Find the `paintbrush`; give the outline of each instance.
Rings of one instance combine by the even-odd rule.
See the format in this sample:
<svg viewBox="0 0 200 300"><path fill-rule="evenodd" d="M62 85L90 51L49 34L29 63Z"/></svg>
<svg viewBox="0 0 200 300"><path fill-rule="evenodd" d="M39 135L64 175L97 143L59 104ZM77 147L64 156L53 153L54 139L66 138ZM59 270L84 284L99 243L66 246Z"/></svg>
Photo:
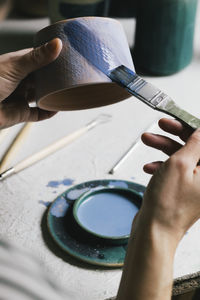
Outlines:
<svg viewBox="0 0 200 300"><path fill-rule="evenodd" d="M166 94L164 93L158 88L149 83L140 77L132 70L121 64L120 60L122 60L120 49L114 47L111 49L105 44L103 39L99 39L97 35L87 26L78 21L69 23L65 29L65 32L72 47L92 65L107 76L114 82L126 89L128 92L154 109L165 113L179 120L194 129L200 128L200 120L182 109Z"/></svg>
<svg viewBox="0 0 200 300"><path fill-rule="evenodd" d="M31 127L33 123L29 123L31 122L25 124L16 136L12 143L9 147L5 154L1 160L0 165L0 172L4 172L16 155L19 150L22 146L25 139L27 137Z"/></svg>
<svg viewBox="0 0 200 300"><path fill-rule="evenodd" d="M8 177L13 174L15 174L30 166L46 157L62 148L67 145L71 143L81 136L86 133L90 130L101 124L108 122L111 118L111 116L106 114L101 114L95 119L86 125L72 133L64 137L53 143L36 153L26 158L20 162L15 165L15 166L8 169L2 173L0 175L0 180L2 180Z"/></svg>
<svg viewBox="0 0 200 300"><path fill-rule="evenodd" d="M108 73L108 77L113 81L125 88L128 92L154 109L165 113L179 120L185 124L188 125L194 129L200 128L200 119L197 118L184 110L177 105L169 96L153 85L140 77L133 71L123 65L122 65L112 70Z"/></svg>

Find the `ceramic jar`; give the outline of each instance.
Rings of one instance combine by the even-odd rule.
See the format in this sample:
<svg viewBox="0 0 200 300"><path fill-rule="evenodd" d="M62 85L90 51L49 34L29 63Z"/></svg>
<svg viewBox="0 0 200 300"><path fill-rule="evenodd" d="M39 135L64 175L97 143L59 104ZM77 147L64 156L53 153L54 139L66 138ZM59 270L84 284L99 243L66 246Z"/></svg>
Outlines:
<svg viewBox="0 0 200 300"><path fill-rule="evenodd" d="M44 17L48 15L48 0L15 0L15 7L19 13L32 17Z"/></svg>
<svg viewBox="0 0 200 300"><path fill-rule="evenodd" d="M170 75L186 67L191 61L193 53L193 41L197 0L141 0L137 2L137 21L135 41L135 45L133 51L133 57L137 72L139 71L147 74L158 75Z"/></svg>
<svg viewBox="0 0 200 300"><path fill-rule="evenodd" d="M120 1L112 0L110 1L109 12L109 17L124 18L131 18L136 17L136 8L137 0L128 0Z"/></svg>
<svg viewBox="0 0 200 300"><path fill-rule="evenodd" d="M60 55L55 61L39 70L35 74L36 85L37 87L36 93L37 105L41 108L53 111L64 110L73 110L84 109L102 106L120 101L130 97L127 91L111 81L105 74L109 69L112 69L122 64L133 70L134 68L128 44L122 27L120 23L114 19L97 17L86 17L82 18L77 18L59 22L49 26L38 32L35 39L35 47L47 42L58 36L63 41L63 47Z"/></svg>
<svg viewBox="0 0 200 300"><path fill-rule="evenodd" d="M49 0L49 15L51 23L54 23L61 20L66 19L79 17L88 16L108 16L109 2L109 0Z"/></svg>

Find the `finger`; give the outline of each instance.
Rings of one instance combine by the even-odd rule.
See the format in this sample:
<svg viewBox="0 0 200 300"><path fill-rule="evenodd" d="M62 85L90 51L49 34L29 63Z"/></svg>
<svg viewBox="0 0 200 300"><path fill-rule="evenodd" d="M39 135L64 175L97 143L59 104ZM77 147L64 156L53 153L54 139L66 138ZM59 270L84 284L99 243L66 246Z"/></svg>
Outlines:
<svg viewBox="0 0 200 300"><path fill-rule="evenodd" d="M59 55L61 51L62 47L62 42L60 39L56 38L46 44L41 46L34 49L29 49L21 50L21 56L19 50L14 60L12 61L14 62L12 66L13 68L13 73L17 75L16 76L18 80L22 80L24 78L30 73L50 63L56 59Z"/></svg>
<svg viewBox="0 0 200 300"><path fill-rule="evenodd" d="M167 137L161 135L149 133L144 133L141 138L144 144L151 147L159 150L170 156L181 148L182 146L181 144Z"/></svg>
<svg viewBox="0 0 200 300"><path fill-rule="evenodd" d="M200 129L197 129L188 139L188 140L184 146L178 151L174 154L174 158L177 159L177 162L180 162L181 165L188 168L189 169L195 169L200 159Z"/></svg>
<svg viewBox="0 0 200 300"><path fill-rule="evenodd" d="M57 112L48 111L40 109L41 108L34 107L33 108L29 108L29 114L27 115L27 119L23 121L28 122L35 122L43 120L50 118L56 114Z"/></svg>
<svg viewBox="0 0 200 300"><path fill-rule="evenodd" d="M179 136L181 140L186 141L193 132L194 131L190 128L184 125L180 122L178 120L163 118L160 120L159 121L159 127L166 132L167 132L174 135Z"/></svg>
<svg viewBox="0 0 200 300"><path fill-rule="evenodd" d="M144 165L143 169L144 171L145 172L149 174L154 174L160 167L163 163L162 161L157 161L155 162L149 163Z"/></svg>

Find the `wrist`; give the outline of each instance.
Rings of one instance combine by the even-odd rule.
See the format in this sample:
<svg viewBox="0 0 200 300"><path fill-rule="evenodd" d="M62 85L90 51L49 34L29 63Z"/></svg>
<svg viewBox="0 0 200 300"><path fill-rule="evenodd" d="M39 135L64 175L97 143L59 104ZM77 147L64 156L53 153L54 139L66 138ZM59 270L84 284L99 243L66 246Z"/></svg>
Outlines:
<svg viewBox="0 0 200 300"><path fill-rule="evenodd" d="M174 255L177 247L183 235L182 232L175 229L172 229L166 226L165 226L156 220L152 218L143 217L142 212L138 217L137 222L133 224L131 233L130 238L130 244L132 240L136 243L137 243L141 240L142 241L146 240L146 242L151 244L151 243L155 246L157 245L164 248L168 251Z"/></svg>
<svg viewBox="0 0 200 300"><path fill-rule="evenodd" d="M161 299L166 300L170 300L173 280L173 265L176 248L178 244L178 240L161 227L156 222L143 219L140 212L134 225L131 233L123 273L119 290L117 300L128 299L133 299L137 300L146 299L159 300Z"/></svg>

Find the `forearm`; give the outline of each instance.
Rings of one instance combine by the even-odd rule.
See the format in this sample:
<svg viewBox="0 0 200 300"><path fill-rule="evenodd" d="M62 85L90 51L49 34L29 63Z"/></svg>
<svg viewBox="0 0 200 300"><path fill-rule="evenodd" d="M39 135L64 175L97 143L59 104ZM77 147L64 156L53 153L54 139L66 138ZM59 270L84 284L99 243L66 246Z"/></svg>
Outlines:
<svg viewBox="0 0 200 300"><path fill-rule="evenodd" d="M154 228L150 226L145 226L144 229L139 229L134 236L130 238L129 245L126 258L122 277L120 287L118 293L117 300L169 300L171 299L171 295L173 279L173 266L174 256L177 244L171 236L157 228Z"/></svg>

